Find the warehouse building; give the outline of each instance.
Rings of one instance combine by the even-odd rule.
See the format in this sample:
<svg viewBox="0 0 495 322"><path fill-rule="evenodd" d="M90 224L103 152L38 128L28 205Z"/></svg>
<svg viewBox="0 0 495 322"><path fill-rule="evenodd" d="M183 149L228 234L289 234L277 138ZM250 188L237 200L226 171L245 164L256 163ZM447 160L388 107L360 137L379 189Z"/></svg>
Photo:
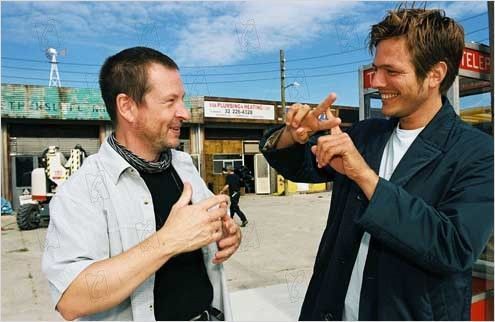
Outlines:
<svg viewBox="0 0 495 322"><path fill-rule="evenodd" d="M14 208L18 205L18 198L25 190L30 188L30 172L38 166L40 156L48 146L58 146L66 156L76 144L81 145L89 155L96 153L105 137L111 133L112 125L98 89L83 88L51 87L17 84L2 84L1 106L2 130L2 196L13 202ZM268 165L258 149L258 144L264 130L275 125L283 123L284 112L278 101L203 96L186 99L186 106L191 112L191 120L185 123L182 130L180 149L191 154L201 175L212 191L217 192L224 186L225 177L221 170L229 165L236 167L244 164L254 176L254 184L248 187L248 192L267 194L275 192L279 189L275 172ZM341 106L336 106L334 111L344 119L344 126L349 126L358 119L357 108ZM325 184L318 186L299 184L291 184L289 190L296 191L326 190Z"/></svg>

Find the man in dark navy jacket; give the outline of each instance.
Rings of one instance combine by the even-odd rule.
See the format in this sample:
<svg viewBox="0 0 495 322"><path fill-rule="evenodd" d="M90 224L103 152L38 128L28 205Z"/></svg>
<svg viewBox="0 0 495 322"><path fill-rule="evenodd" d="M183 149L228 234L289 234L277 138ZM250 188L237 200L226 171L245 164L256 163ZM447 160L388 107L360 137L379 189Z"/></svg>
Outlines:
<svg viewBox="0 0 495 322"><path fill-rule="evenodd" d="M389 12L383 21L371 28L369 48L375 52L372 85L381 95L383 112L389 119L372 119L357 123L346 134L339 129L340 120L329 113L329 107L337 98L331 93L315 110L300 104L293 105L287 115L286 125L269 131L260 143L260 147L271 166L291 181L315 183L333 181L333 193L328 220L318 251L313 274L300 315L301 320L467 320L470 316L472 266L480 254L493 231L493 139L461 121L444 95L457 75L464 48L464 35L461 27L439 10L413 9L399 9ZM317 118L324 112L328 117L324 122Z"/></svg>

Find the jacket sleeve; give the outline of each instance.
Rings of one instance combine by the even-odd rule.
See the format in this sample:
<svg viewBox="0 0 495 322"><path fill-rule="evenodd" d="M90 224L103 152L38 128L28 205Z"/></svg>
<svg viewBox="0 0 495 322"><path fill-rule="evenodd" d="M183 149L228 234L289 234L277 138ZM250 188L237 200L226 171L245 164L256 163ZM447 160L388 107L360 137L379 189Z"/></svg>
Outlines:
<svg viewBox="0 0 495 322"><path fill-rule="evenodd" d="M313 135L306 144L295 144L287 148L282 149L278 149L267 147L266 143L274 133L283 128L283 126L278 126L267 131L260 142L260 150L272 168L279 172L283 177L295 182L316 183L321 183L333 180L335 173L330 167L318 168L316 163L316 159L311 150L311 146L315 145L318 137L323 133Z"/></svg>
<svg viewBox="0 0 495 322"><path fill-rule="evenodd" d="M466 164L461 170L441 201L434 207L428 204L421 198L409 193L400 186L380 178L379 182L366 210L355 221L373 236L398 253L408 258L425 269L435 272L461 272L470 269L483 250L493 231L493 150Z"/></svg>

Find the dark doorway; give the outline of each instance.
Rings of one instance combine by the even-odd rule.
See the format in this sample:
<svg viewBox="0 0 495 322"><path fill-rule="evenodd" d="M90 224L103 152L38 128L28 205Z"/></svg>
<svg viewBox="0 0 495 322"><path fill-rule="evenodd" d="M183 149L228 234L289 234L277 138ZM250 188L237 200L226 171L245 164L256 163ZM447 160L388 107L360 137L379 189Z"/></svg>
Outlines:
<svg viewBox="0 0 495 322"><path fill-rule="evenodd" d="M244 165L248 168L250 172L254 179L254 155L255 154L245 154L244 157ZM255 191L254 186L255 188L255 184L253 179L253 181L252 184L247 187L245 187L246 189L245 193L254 193Z"/></svg>

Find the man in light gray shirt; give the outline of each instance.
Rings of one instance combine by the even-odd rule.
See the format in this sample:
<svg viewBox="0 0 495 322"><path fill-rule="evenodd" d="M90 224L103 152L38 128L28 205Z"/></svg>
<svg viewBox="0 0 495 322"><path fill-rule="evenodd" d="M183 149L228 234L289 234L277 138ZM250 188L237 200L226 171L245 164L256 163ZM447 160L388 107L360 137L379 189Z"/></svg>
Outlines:
<svg viewBox="0 0 495 322"><path fill-rule="evenodd" d="M241 238L239 226L227 215L228 196L213 196L199 175L188 154L173 149L178 146L182 122L191 118L184 106L184 89L176 63L164 54L149 48L136 47L124 50L106 60L100 72L100 86L107 110L115 126L115 132L104 141L98 153L88 158L80 169L65 183L61 186L50 204L51 218L42 265L42 269L47 278L56 308L65 319L108 320L215 320L231 319L230 305L222 263L238 249Z"/></svg>

